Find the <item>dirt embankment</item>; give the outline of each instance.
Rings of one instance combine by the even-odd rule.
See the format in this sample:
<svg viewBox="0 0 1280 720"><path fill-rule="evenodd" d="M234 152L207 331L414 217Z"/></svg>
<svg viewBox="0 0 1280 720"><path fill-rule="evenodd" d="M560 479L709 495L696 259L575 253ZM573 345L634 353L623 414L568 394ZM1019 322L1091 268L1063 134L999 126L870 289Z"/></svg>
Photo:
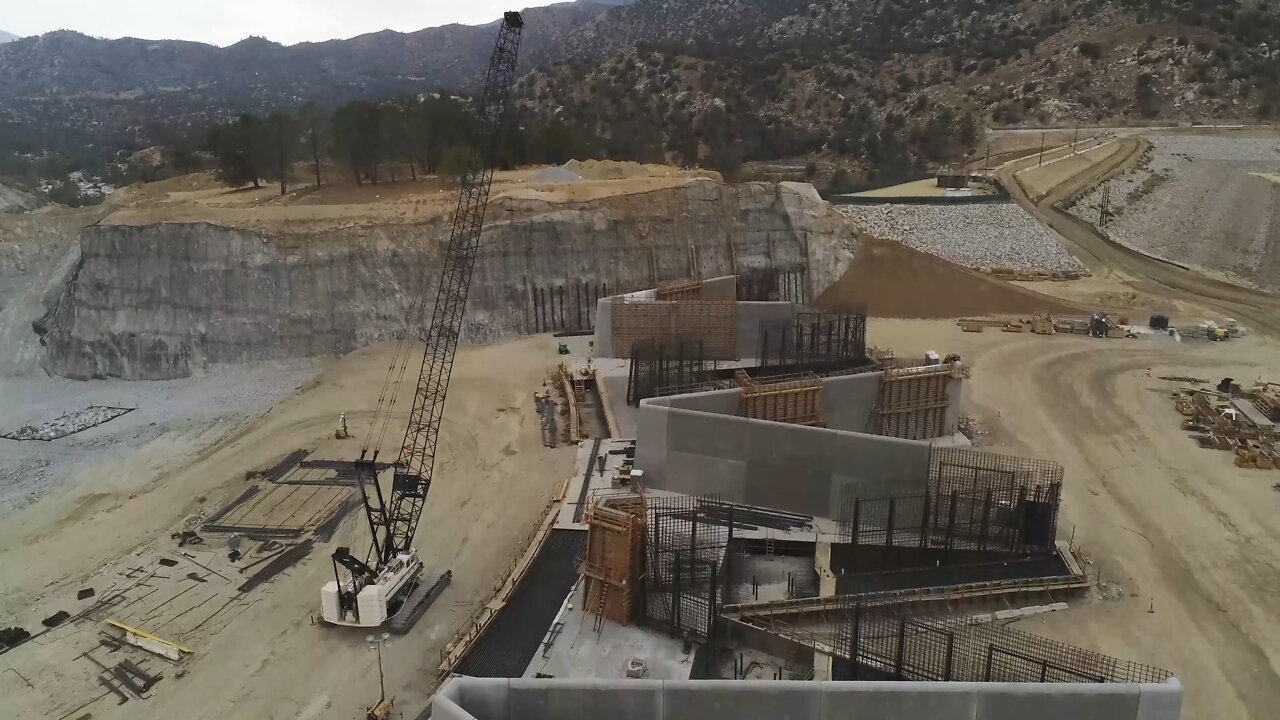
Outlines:
<svg viewBox="0 0 1280 720"><path fill-rule="evenodd" d="M954 318L978 315L1044 312L1068 314L1080 314L1088 311L1085 307L1025 289L991 277L967 270L932 255L915 250L895 242L862 236L855 259L843 276L816 300L815 306L834 311L866 309L871 316L894 318Z"/></svg>

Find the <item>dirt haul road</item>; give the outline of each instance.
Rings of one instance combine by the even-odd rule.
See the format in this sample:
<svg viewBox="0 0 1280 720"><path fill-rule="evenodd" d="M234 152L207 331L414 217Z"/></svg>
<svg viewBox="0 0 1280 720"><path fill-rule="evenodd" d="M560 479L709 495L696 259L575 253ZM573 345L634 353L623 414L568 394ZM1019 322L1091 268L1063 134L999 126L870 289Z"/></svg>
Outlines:
<svg viewBox="0 0 1280 720"><path fill-rule="evenodd" d="M1280 335L1280 297L1205 277L1168 262L1149 257L1111 241L1090 224L1058 208L1055 204L1133 166L1142 154L1146 141L1138 137L1126 137L1116 140L1122 151L1108 155L1099 163L1062 178L1061 182L1035 201L1030 198L1027 189L1017 176L1016 172L1035 163L1034 159L1010 163L1000 169L998 175L1014 200L1055 230L1064 238L1068 248L1095 276L1115 278L1143 293L1182 302L1195 302L1241 321L1252 328Z"/></svg>
<svg viewBox="0 0 1280 720"><path fill-rule="evenodd" d="M991 450L1059 461L1066 468L1060 538L1072 536L1092 562L1090 573L1099 572L1108 598L1073 602L1067 611L1020 622L1018 628L1112 656L1172 670L1185 686L1184 720L1240 720L1273 717L1280 704L1280 625L1275 599L1280 593L1280 528L1276 524L1280 495L1270 487L1280 479L1280 471L1236 468L1229 452L1202 449L1183 432L1169 392L1183 383L1160 380L1160 375L1219 379L1223 375L1244 378L1280 376L1280 342L1257 335L1227 343L1177 342L1154 336L1133 340L998 333L964 334L950 321L870 320L867 336L904 354L920 354L928 348L961 353L974 373L965 393L966 412L980 418L991 431Z"/></svg>

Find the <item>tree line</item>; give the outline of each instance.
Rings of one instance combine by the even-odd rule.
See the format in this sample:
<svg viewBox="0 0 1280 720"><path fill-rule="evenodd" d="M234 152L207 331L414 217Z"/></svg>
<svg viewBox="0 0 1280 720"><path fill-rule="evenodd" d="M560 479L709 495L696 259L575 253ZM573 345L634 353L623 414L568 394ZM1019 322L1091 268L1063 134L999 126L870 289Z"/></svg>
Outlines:
<svg viewBox="0 0 1280 720"><path fill-rule="evenodd" d="M474 164L477 150L467 144L474 119L470 100L439 93L386 101L354 100L328 111L312 101L292 113L278 110L263 116L247 113L209 130L203 148L212 156L219 181L231 187L261 187L264 182L279 182L281 196L287 193L292 170L297 162L307 162L317 188L325 183L324 172L326 161L344 167L359 185L404 179L416 180L419 175L459 176ZM586 157L596 153L600 142L588 133L557 118L544 118L525 108L516 107L499 144L499 166L504 169L533 163L560 164L574 157Z"/></svg>

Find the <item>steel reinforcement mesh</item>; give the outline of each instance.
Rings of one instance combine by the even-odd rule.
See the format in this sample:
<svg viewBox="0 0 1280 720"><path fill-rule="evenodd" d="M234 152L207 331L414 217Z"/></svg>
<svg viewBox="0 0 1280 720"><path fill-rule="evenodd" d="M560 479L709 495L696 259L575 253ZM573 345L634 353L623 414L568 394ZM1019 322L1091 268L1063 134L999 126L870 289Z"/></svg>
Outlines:
<svg viewBox="0 0 1280 720"><path fill-rule="evenodd" d="M637 407L642 399L686 392L694 392L715 387L718 363L707 358L705 344L700 338L683 337L667 340L649 340L636 342L631 349L628 380L627 399L630 406Z"/></svg>
<svg viewBox="0 0 1280 720"><path fill-rule="evenodd" d="M842 492L840 517L842 541L857 546L879 546L889 548L915 547L925 549L1004 551L1020 553L1054 553L1061 492L1060 483L1029 487L1017 486L1002 494L992 489L975 492L927 493L876 498L860 498L848 487Z"/></svg>
<svg viewBox="0 0 1280 720"><path fill-rule="evenodd" d="M1019 488L1060 484L1064 477L1063 467L1056 462L1034 458L1026 458L963 448L933 446L930 451L929 486L934 493L949 494L953 492L980 493L990 490L999 502L1012 502Z"/></svg>
<svg viewBox="0 0 1280 720"><path fill-rule="evenodd" d="M754 268L742 270L737 277L737 300L742 301L785 301L803 305L809 303L807 274L803 265L791 270L785 270L777 268Z"/></svg>
<svg viewBox="0 0 1280 720"><path fill-rule="evenodd" d="M799 369L835 364L858 363L866 361L866 315L862 313L839 313L799 312L791 322L782 325L760 324L757 357L759 367L794 366Z"/></svg>
<svg viewBox="0 0 1280 720"><path fill-rule="evenodd" d="M683 496L650 497L646 502L647 524L645 537L644 616L650 624L674 634L687 634L706 639L711 637L718 606L724 559L731 532L720 515L721 505L713 499Z"/></svg>
<svg viewBox="0 0 1280 720"><path fill-rule="evenodd" d="M941 618L909 617L895 604L866 604L843 610L836 634L836 654L848 660L854 677L840 679L888 678L897 680L1056 683L1161 683L1173 676L1167 670L1107 656L992 623L977 623L967 617Z"/></svg>

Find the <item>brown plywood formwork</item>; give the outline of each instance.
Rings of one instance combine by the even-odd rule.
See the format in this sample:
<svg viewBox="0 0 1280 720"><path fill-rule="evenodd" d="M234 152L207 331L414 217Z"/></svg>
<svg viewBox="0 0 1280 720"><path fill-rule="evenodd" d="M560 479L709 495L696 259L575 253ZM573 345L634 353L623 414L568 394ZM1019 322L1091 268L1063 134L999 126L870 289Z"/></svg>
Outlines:
<svg viewBox="0 0 1280 720"><path fill-rule="evenodd" d="M611 318L614 357L629 358L634 343L652 340L665 340L684 336L701 338L704 343L705 358L715 360L731 360L737 358L737 304L733 301L616 301L612 309Z"/></svg>
<svg viewBox="0 0 1280 720"><path fill-rule="evenodd" d="M915 440L928 440L943 434L949 402L947 386L952 374L952 364L885 370L881 384L876 416L876 433L884 436Z"/></svg>
<svg viewBox="0 0 1280 720"><path fill-rule="evenodd" d="M595 630L603 628L602 618L624 625L630 624L634 620L638 606L636 595L640 587L639 578L642 566L642 540L644 536L645 514L643 498L616 498L606 503L595 503L587 510L586 519L588 525L587 548L579 563L579 572L584 581L586 612L597 614Z"/></svg>
<svg viewBox="0 0 1280 720"><path fill-rule="evenodd" d="M821 410L822 379L812 373L768 378L762 381L752 378L743 369L735 372L735 379L741 390L739 413L742 417L825 428L825 423Z"/></svg>

